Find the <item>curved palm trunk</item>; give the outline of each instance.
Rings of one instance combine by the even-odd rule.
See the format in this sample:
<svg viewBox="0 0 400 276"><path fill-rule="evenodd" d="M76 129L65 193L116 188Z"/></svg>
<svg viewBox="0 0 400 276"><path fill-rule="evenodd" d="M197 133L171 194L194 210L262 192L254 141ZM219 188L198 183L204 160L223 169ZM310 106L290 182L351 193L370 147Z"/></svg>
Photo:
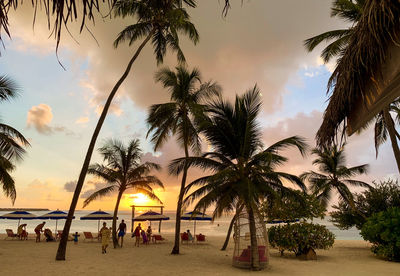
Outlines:
<svg viewBox="0 0 400 276"><path fill-rule="evenodd" d="M221 251L227 250L225 249L227 248L230 238L234 223L236 219L237 216L237 212L232 219L229 226L226 238L224 243L221 249Z"/></svg>
<svg viewBox="0 0 400 276"><path fill-rule="evenodd" d="M139 55L140 53L151 37L154 31L153 29L136 51L132 58L129 62L127 66L125 71L112 90L108 97L91 139L85 158L79 177L74 193L73 197L63 231L57 252L56 256L56 260L65 260L66 249L67 245L67 241L72 220L83 184L86 176L90 161L95 145L98 136L102 126L104 122L109 108L114 97L120 86L124 81L128 75L131 69L132 65Z"/></svg>
<svg viewBox="0 0 400 276"><path fill-rule="evenodd" d="M388 130L390 139L391 141L393 151L396 161L399 173L400 173L400 150L398 145L396 136L396 132L393 120L391 116L389 111L389 107L387 107L383 110L383 114L384 120Z"/></svg>
<svg viewBox="0 0 400 276"><path fill-rule="evenodd" d="M250 229L251 249L251 269L254 270L261 270L259 259L259 256L256 232L255 214L252 206L250 206L249 208L248 206L249 225Z"/></svg>
<svg viewBox="0 0 400 276"><path fill-rule="evenodd" d="M221 249L221 251L227 250L225 249L227 248L230 238L231 234L234 224L234 223L236 219L242 211L243 207L239 207L241 208L237 209L235 214L230 223L227 234L225 241Z"/></svg>
<svg viewBox="0 0 400 276"><path fill-rule="evenodd" d="M118 211L120 202L123 192L123 190L120 190L118 194L117 201L115 207L113 216L112 229L112 236L113 244L114 248L115 248L119 247L117 235L117 231L116 233L117 228L116 226Z"/></svg>
<svg viewBox="0 0 400 276"><path fill-rule="evenodd" d="M175 235L174 244L171 254L179 254L180 236L181 215L182 206L183 202L183 197L184 197L186 181L188 168L186 164L185 165L184 170L183 172L180 191L178 199L176 215ZM188 147L186 141L185 143L185 157L188 158L189 156Z"/></svg>

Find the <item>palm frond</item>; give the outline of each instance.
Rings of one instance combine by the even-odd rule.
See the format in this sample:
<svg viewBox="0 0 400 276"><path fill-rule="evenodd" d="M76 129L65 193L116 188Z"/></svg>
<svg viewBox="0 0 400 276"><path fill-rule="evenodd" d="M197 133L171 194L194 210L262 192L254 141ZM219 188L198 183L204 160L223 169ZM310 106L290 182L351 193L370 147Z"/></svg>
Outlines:
<svg viewBox="0 0 400 276"><path fill-rule="evenodd" d="M110 185L112 186L108 186L97 191L92 194L87 198L85 200L83 204L83 209L93 201L102 197L104 197L110 195L110 194L118 189L118 186L114 185Z"/></svg>

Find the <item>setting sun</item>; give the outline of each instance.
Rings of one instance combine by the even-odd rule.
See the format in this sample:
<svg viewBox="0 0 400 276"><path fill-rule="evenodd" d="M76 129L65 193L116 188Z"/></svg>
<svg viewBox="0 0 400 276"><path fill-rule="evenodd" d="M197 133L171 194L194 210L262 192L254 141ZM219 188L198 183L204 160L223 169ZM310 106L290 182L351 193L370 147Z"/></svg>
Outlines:
<svg viewBox="0 0 400 276"><path fill-rule="evenodd" d="M137 193L135 194L131 194L129 195L129 199L132 199L131 203L135 205L140 205L149 204L153 201L150 198L145 195L141 193Z"/></svg>

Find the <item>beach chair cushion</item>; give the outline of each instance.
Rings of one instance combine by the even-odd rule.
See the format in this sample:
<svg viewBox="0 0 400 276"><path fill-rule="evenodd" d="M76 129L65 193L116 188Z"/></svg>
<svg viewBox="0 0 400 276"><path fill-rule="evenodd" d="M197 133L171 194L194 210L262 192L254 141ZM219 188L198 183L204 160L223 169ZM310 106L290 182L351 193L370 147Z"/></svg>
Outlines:
<svg viewBox="0 0 400 276"><path fill-rule="evenodd" d="M205 235L200 234L195 236L197 237L196 238L198 242L205 242Z"/></svg>
<svg viewBox="0 0 400 276"><path fill-rule="evenodd" d="M181 237L182 241L189 241L189 237L187 233L185 232L183 233L181 233Z"/></svg>

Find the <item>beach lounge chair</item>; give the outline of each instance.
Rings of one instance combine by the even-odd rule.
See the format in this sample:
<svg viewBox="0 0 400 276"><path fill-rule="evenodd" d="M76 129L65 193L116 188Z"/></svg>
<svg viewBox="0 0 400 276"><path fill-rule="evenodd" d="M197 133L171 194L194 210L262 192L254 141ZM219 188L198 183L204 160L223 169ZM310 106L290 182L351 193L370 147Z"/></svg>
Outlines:
<svg viewBox="0 0 400 276"><path fill-rule="evenodd" d="M157 243L157 241L164 241L165 239L160 235L152 235L152 239L154 243Z"/></svg>
<svg viewBox="0 0 400 276"><path fill-rule="evenodd" d="M189 241L189 237L187 233L185 232L183 233L181 233L181 243L182 243L186 242L188 245Z"/></svg>
<svg viewBox="0 0 400 276"><path fill-rule="evenodd" d="M6 239L10 238L13 239L18 237L18 235L14 233L12 229L6 229L6 231L7 235L5 239Z"/></svg>
<svg viewBox="0 0 400 276"><path fill-rule="evenodd" d="M83 232L84 236L84 241L89 240L94 241L98 241L99 239L98 235L97 237L94 237L91 232Z"/></svg>
<svg viewBox="0 0 400 276"><path fill-rule="evenodd" d="M196 240L197 242L201 242L205 243L205 235L201 234L197 235L196 236Z"/></svg>

